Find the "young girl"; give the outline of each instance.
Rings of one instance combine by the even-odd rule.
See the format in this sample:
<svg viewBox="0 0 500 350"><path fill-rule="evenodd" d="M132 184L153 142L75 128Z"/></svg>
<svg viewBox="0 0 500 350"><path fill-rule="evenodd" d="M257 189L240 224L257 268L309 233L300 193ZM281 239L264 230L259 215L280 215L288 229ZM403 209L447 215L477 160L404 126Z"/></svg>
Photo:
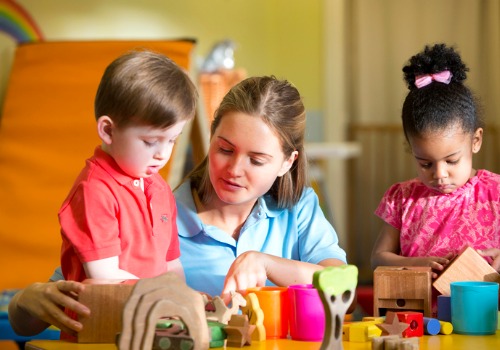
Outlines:
<svg viewBox="0 0 500 350"><path fill-rule="evenodd" d="M372 267L383 266L430 266L433 271L433 279L466 246L472 246L489 261L495 269L500 271L500 176L485 170L475 170L472 166L472 158L481 148L483 133L482 122L478 115L476 102L471 91L464 83L468 69L454 49L443 44L437 44L412 57L408 65L403 68L404 75L409 91L402 108L403 129L417 167L418 178L393 185L386 193L375 212L385 223L374 246L371 259Z"/></svg>

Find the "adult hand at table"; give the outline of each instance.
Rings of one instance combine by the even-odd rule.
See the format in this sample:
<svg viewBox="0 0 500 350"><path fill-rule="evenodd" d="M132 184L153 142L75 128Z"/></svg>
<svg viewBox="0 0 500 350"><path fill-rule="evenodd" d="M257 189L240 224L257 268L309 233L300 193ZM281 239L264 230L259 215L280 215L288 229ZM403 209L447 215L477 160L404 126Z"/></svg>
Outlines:
<svg viewBox="0 0 500 350"><path fill-rule="evenodd" d="M68 317L63 311L65 307L73 311L80 316L90 316L90 311L87 307L75 300L77 295L84 290L84 285L78 282L61 280L56 282L39 283L35 283L27 287L16 294L11 301L9 305L9 318L13 328L19 335L34 335L44 330L49 325L54 325L63 331L74 335L82 329L81 323Z"/></svg>
<svg viewBox="0 0 500 350"><path fill-rule="evenodd" d="M483 256L484 257L489 257L492 259L491 266L500 273L500 249L494 248L489 248L491 249L478 250L479 254Z"/></svg>
<svg viewBox="0 0 500 350"><path fill-rule="evenodd" d="M221 297L227 304L230 300L230 291L244 291L248 288L264 286L266 282L267 278L266 266L267 256L266 254L254 251L249 251L238 256L232 264L227 274Z"/></svg>

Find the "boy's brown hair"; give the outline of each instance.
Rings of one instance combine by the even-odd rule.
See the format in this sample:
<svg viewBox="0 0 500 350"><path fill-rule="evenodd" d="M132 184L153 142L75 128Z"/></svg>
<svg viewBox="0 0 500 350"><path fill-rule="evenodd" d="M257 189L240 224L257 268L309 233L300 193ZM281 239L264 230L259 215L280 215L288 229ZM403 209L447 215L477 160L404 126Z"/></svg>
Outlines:
<svg viewBox="0 0 500 350"><path fill-rule="evenodd" d="M195 115L197 99L196 87L182 68L164 55L147 50L137 50L126 53L114 60L105 70L98 88L95 100L95 119L105 115L111 118L117 127L125 127L129 125L144 125L162 128L166 128L180 121L192 119Z"/></svg>

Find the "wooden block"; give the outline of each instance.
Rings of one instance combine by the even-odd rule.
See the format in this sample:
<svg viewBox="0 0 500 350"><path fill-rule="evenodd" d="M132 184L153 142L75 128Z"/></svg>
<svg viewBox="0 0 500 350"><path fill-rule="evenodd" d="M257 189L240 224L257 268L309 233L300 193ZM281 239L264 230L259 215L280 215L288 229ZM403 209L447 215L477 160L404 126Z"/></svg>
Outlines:
<svg viewBox="0 0 500 350"><path fill-rule="evenodd" d="M133 350L152 349L158 320L166 318L174 318L182 320L190 338L194 340L193 350L205 350L209 348L209 333L204 304L201 294L187 286L183 280L173 272L168 272L157 277L138 280L124 306L122 327L120 335L116 339L116 344L120 350Z"/></svg>
<svg viewBox="0 0 500 350"><path fill-rule="evenodd" d="M173 324L172 327L156 330L154 336L152 350L177 349L194 349L194 341L181 326Z"/></svg>
<svg viewBox="0 0 500 350"><path fill-rule="evenodd" d="M224 327L228 326L227 325L216 321L207 321L208 326L209 328L210 340L209 347L211 348L224 347L224 344L227 337L227 335L224 330Z"/></svg>
<svg viewBox="0 0 500 350"><path fill-rule="evenodd" d="M424 317L423 321L424 323L424 333L427 335L436 335L440 332L441 328L441 324L440 324L438 319L432 318Z"/></svg>
<svg viewBox="0 0 500 350"><path fill-rule="evenodd" d="M87 318L78 318L83 326L83 330L77 334L77 343L115 343L116 334L120 332L122 328L122 312L125 304L131 292L136 280L110 280L88 279L83 281L85 285L85 290L79 296L78 300L85 305L91 310L91 315Z"/></svg>
<svg viewBox="0 0 500 350"><path fill-rule="evenodd" d="M450 296L441 295L437 296L437 318L442 321L451 322L451 296Z"/></svg>
<svg viewBox="0 0 500 350"><path fill-rule="evenodd" d="M385 335L387 336L383 336L372 338L372 350L385 350L385 341L391 339L398 341L396 340L402 339L397 335Z"/></svg>
<svg viewBox="0 0 500 350"><path fill-rule="evenodd" d="M233 315L224 329L227 335L226 346L233 347L242 347L246 345L251 345L251 335L256 326L249 324L247 315Z"/></svg>
<svg viewBox="0 0 500 350"><path fill-rule="evenodd" d="M439 333L444 335L448 335L452 333L453 331L453 326L451 322L439 321L441 327Z"/></svg>
<svg viewBox="0 0 500 350"><path fill-rule="evenodd" d="M450 296L450 283L457 281L487 281L500 283L500 276L494 268L488 264L488 262L471 247L466 247L448 266L433 283L433 286L443 295Z"/></svg>
<svg viewBox="0 0 500 350"><path fill-rule="evenodd" d="M409 328L409 324L403 323L405 322L400 322L398 317L396 317L394 312L390 311L392 312L388 312L388 317L386 317L386 319L385 323L380 323L382 324L377 323L376 326L380 328L382 331L382 335L397 335L400 337L402 337L404 331L408 328ZM390 322L387 320L390 319Z"/></svg>
<svg viewBox="0 0 500 350"><path fill-rule="evenodd" d="M380 309L396 311L405 310L422 311L426 317L431 317L431 293L432 289L431 274L431 267L410 267L380 266L375 269L374 274L374 317L380 316Z"/></svg>
<svg viewBox="0 0 500 350"><path fill-rule="evenodd" d="M400 311L402 312L388 313L386 320L387 324L392 322L392 317L398 317L399 321L406 323L410 326L402 333L402 338L422 337L424 333L424 321L423 314L419 312L409 311Z"/></svg>
<svg viewBox="0 0 500 350"><path fill-rule="evenodd" d="M348 330L350 335L348 337L350 342L367 342L374 338L382 335L382 330L376 326L376 323L368 321L369 322L356 322L351 324Z"/></svg>
<svg viewBox="0 0 500 350"><path fill-rule="evenodd" d="M378 323L383 323L385 321L384 317L366 316L365 315L362 319L362 321L366 321Z"/></svg>

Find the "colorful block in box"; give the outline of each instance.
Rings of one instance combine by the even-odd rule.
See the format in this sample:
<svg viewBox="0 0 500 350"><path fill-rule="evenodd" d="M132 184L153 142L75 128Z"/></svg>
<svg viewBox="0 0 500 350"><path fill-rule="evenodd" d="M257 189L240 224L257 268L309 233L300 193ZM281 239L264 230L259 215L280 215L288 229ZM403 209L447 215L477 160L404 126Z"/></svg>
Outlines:
<svg viewBox="0 0 500 350"><path fill-rule="evenodd" d="M351 324L352 323L344 323L342 327L342 341L349 341L349 328Z"/></svg>
<svg viewBox="0 0 500 350"><path fill-rule="evenodd" d="M388 312L386 316L386 323L392 323L394 317L398 317L399 321L406 323L410 326L402 333L403 338L418 337L422 337L424 332L423 319L423 314L419 312L409 311L402 312Z"/></svg>
<svg viewBox="0 0 500 350"><path fill-rule="evenodd" d="M366 316L362 318L362 321L365 321L379 323L383 323L385 319L384 317Z"/></svg>
<svg viewBox="0 0 500 350"><path fill-rule="evenodd" d="M452 323L443 321L439 321L440 325L441 325L440 334L447 335L451 334L453 331L453 327Z"/></svg>
<svg viewBox="0 0 500 350"><path fill-rule="evenodd" d="M437 298L437 316L438 320L447 322L451 322L451 296L439 295Z"/></svg>
<svg viewBox="0 0 500 350"><path fill-rule="evenodd" d="M349 337L349 342L366 342L371 340L372 338L381 336L382 330L376 326L375 322L355 322L350 324L350 327L348 327Z"/></svg>
<svg viewBox="0 0 500 350"><path fill-rule="evenodd" d="M384 311L405 311L403 310L422 311L426 317L432 317L431 308L431 300L432 280L431 275L432 271L430 267L380 266L374 270L374 316L379 316L383 315Z"/></svg>
<svg viewBox="0 0 500 350"><path fill-rule="evenodd" d="M427 335L435 335L439 333L441 329L441 325L438 319L425 317L423 318L424 326L424 333Z"/></svg>

